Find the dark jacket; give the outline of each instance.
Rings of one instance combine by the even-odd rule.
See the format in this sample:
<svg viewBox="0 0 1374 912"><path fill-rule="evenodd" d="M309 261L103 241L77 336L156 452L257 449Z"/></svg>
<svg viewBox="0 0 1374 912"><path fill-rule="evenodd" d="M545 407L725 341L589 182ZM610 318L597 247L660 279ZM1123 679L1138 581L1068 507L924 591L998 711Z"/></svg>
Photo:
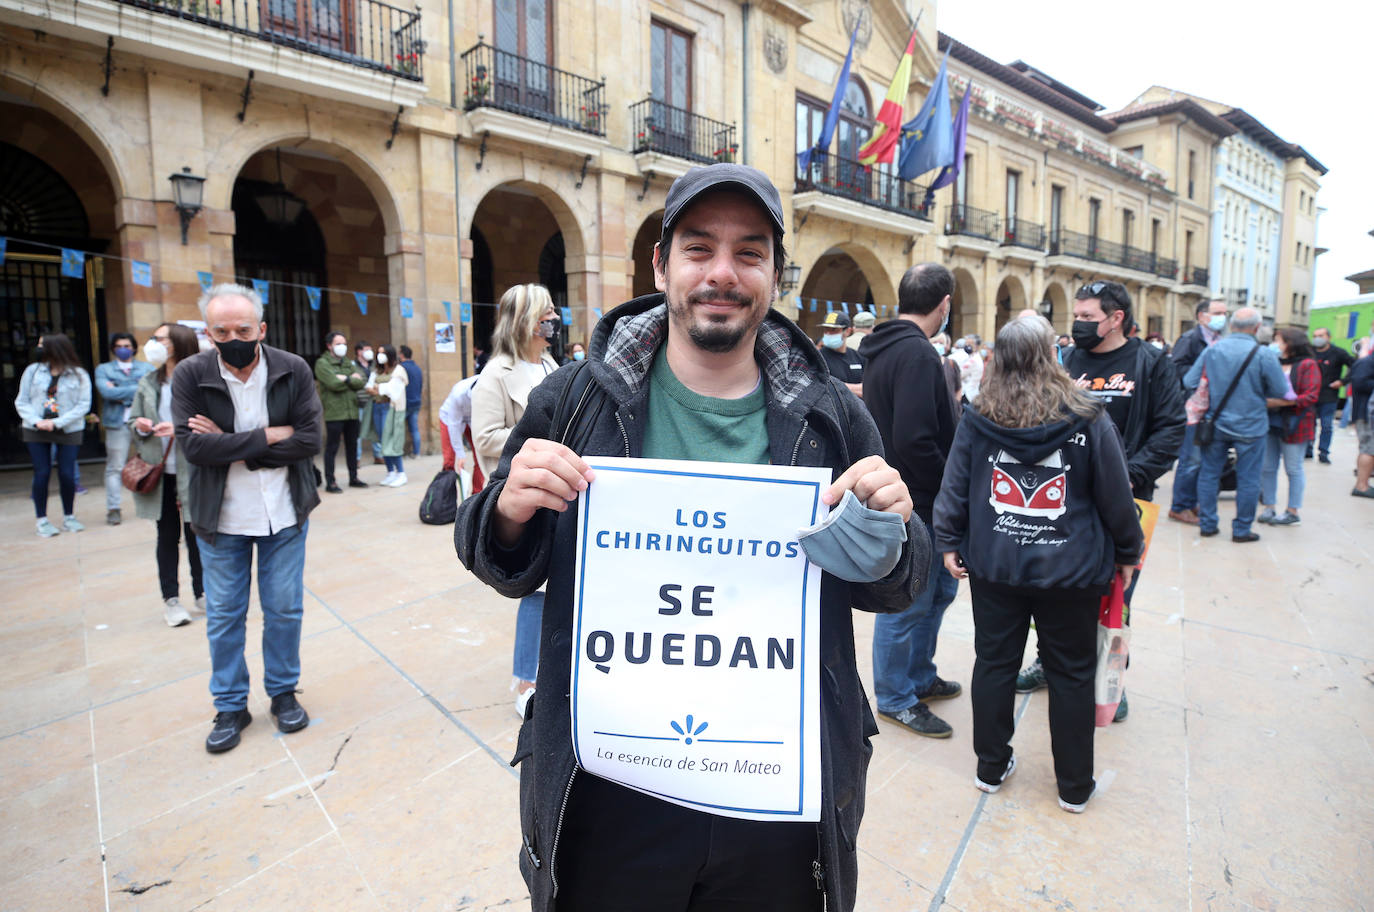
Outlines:
<svg viewBox="0 0 1374 912"><path fill-rule="evenodd" d="M1366 355L1356 360L1346 379L1352 400L1352 418L1356 421L1367 421L1366 414L1371 396L1374 392L1374 355Z"/></svg>
<svg viewBox="0 0 1374 912"><path fill-rule="evenodd" d="M401 366L406 372L407 376L406 399L406 406L408 412L419 408L423 400L422 392L423 388L423 372L419 365L412 360L407 359L401 362Z"/></svg>
<svg viewBox="0 0 1374 912"><path fill-rule="evenodd" d="M1350 352L1334 344L1330 344L1324 349L1318 350L1314 348L1314 358L1317 362L1321 372L1321 386L1318 404L1333 403L1340 399L1341 388L1332 388L1330 384L1341 380L1346 368L1353 368L1356 360Z"/></svg>
<svg viewBox="0 0 1374 912"><path fill-rule="evenodd" d="M1122 445L1114 423L1102 412L1094 419L1068 417L1049 425L1016 429L998 426L967 406L954 441L934 515L935 546L940 552L958 551L973 577L991 582L1038 589L1062 588L1097 589L1107 585L1116 564L1135 564L1143 549L1143 536L1136 507L1131 499Z"/></svg>
<svg viewBox="0 0 1374 912"><path fill-rule="evenodd" d="M368 371L350 358L339 358L328 350L315 361L314 375L322 408L324 422L358 420L357 394L365 385ZM339 375L343 375L345 380L338 380Z"/></svg>
<svg viewBox="0 0 1374 912"><path fill-rule="evenodd" d="M909 320L897 319L879 325L864 343L864 353L867 363L864 374L864 401L877 426L889 463L898 470L909 489L917 513L928 526L939 489L946 459L955 432L956 416L939 356L921 328Z"/></svg>
<svg viewBox="0 0 1374 912"><path fill-rule="evenodd" d="M1180 450L1186 429L1183 389L1174 366L1162 352L1137 340L1130 340L1137 350L1134 376L1138 378L1125 427L1119 428L1127 457L1129 475L1134 496L1147 502L1153 499L1157 479L1172 468ZM1064 365L1072 378L1084 371L1084 353L1075 348L1066 355Z"/></svg>
<svg viewBox="0 0 1374 912"><path fill-rule="evenodd" d="M1208 347L1201 325L1197 325L1181 335L1174 345L1170 355L1180 381L1185 376L1192 365Z"/></svg>
<svg viewBox="0 0 1374 912"><path fill-rule="evenodd" d="M201 352L179 364L173 375L173 415L176 439L190 471L190 501L188 519L197 535L213 542L218 529L220 508L230 463L243 460L249 469L288 467L289 487L298 522L302 524L319 501L312 460L321 450L322 413L310 367L299 356L262 344L260 349L268 367L267 394L269 426L292 426L295 433L285 440L268 445L264 428L241 432L233 432L235 411L225 379L220 375L218 351ZM192 434L187 421L196 414L207 416L222 430L222 434Z"/></svg>
<svg viewBox="0 0 1374 912"><path fill-rule="evenodd" d="M483 491L461 504L454 540L460 560L479 578L509 598L523 597L547 582L536 693L521 730L512 764L521 764L520 791L522 846L519 859L535 912L553 910L557 889L557 837L577 769L571 742L569 701L577 511L575 504L563 514L539 510L514 550L503 550L493 539L494 512L513 458L528 437L559 437L549 425L574 364L554 372L532 391L527 409L507 440L499 465ZM850 608L891 613L907 608L925 582L916 575L930 556L928 536L919 523L911 522L902 558L887 579L855 586L824 573L820 597L822 814L819 830L822 873L830 908L849 911L855 904L857 874L855 842L862 815L871 738L878 731L857 670ZM858 399L831 378L812 342L791 322L771 311L761 325L755 350L764 375L770 455L774 464L832 467L835 477L843 470L841 433L851 461L883 451L878 434ZM667 316L661 293L638 298L608 313L596 327L584 366L606 397L604 408L583 411L589 430L583 455L640 456L650 393L647 378L654 354L666 338Z"/></svg>

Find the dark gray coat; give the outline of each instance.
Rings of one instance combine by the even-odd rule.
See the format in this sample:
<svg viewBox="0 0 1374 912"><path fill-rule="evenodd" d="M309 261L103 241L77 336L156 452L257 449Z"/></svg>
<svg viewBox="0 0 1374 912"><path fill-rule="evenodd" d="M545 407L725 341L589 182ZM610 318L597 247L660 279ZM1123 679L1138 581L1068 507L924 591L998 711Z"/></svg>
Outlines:
<svg viewBox="0 0 1374 912"><path fill-rule="evenodd" d="M520 598L547 583L537 687L511 763L521 765L520 810L523 842L519 858L535 912L552 912L557 894L557 836L577 769L571 742L569 703L577 510L575 506L561 514L541 509L516 548L507 552L493 540L493 514L513 456L530 437L553 438L552 417L571 370L572 364L553 374L532 392L527 410L509 438L498 467L485 489L460 506L454 540L461 562L505 597ZM929 564L930 540L921 522L908 523L909 542L897 567L885 580L858 586L824 574L820 596L822 815L819 826L820 866L830 909L847 911L854 908L857 883L856 838L863 812L866 772L872 749L869 739L879 732L856 668L851 608L891 613L907 608L927 582L916 575ZM771 461L775 464L831 467L836 477L843 469L842 434L851 462L883 450L875 425L858 398L831 378L814 345L793 323L771 311L759 331L755 352L764 376ZM610 399L602 410L586 410L592 424L583 455L639 456L642 452L649 386L646 380L655 353L666 337L667 314L661 293L636 299L607 314L594 331L585 368Z"/></svg>

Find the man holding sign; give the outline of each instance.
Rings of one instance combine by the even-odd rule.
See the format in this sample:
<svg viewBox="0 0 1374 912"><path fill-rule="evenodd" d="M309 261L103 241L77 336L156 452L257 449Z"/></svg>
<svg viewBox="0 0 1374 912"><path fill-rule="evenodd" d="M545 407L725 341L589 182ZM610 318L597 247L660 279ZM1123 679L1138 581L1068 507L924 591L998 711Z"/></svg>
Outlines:
<svg viewBox="0 0 1374 912"><path fill-rule="evenodd" d="M461 507L454 539L461 561L508 598L523 596L547 582L539 679L512 762L521 764L522 868L535 910L853 909L857 890L856 840L874 724L856 669L850 608L891 613L910 604L929 556L929 537L910 521L912 501L899 476L882 458L880 437L858 398L833 380L812 343L794 324L771 310L784 260L783 217L777 190L760 171L729 163L690 170L669 191L653 268L659 293L638 298L609 313L596 328L586 360L567 365L534 390L488 487ZM906 538L881 562L882 547L826 550L799 535L845 498L831 525L859 534L892 525Z"/></svg>

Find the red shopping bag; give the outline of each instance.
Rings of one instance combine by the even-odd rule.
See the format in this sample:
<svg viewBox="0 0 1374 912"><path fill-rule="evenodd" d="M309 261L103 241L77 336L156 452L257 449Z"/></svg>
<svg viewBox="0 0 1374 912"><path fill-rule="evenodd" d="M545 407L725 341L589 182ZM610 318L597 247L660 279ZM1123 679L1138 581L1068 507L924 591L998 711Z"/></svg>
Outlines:
<svg viewBox="0 0 1374 912"><path fill-rule="evenodd" d="M1126 668L1131 627L1124 625L1124 591L1120 575L1114 573L1110 593L1101 599L1097 640L1097 664L1095 678L1095 698L1096 726L1103 727L1110 725L1115 714L1124 689L1124 675Z"/></svg>

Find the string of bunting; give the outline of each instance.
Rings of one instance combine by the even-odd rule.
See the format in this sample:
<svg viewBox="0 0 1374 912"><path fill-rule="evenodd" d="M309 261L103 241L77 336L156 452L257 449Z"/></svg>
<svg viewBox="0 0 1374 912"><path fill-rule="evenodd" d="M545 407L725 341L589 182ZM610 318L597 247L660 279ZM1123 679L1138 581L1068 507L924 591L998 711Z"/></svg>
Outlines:
<svg viewBox="0 0 1374 912"><path fill-rule="evenodd" d="M414 318L415 301L414 297L379 294L253 278L249 282L265 303L270 300L271 287L303 289L311 310L320 311L322 293L328 292L342 296L351 295L361 314L367 316L370 299L394 300L398 301L401 318L408 319ZM129 264L132 284L142 287L151 287L153 283L153 264L146 261L25 240L25 244L59 251L61 256L61 273L64 277L85 278L85 264L88 257ZM817 313L823 303L825 314L838 310L846 314L868 311L882 317L888 316L889 306L821 300L813 297L809 299L809 312ZM497 307L496 303L474 302L460 302L459 309L460 322L464 325L472 323L472 307ZM210 271L197 271L197 279L203 292L214 286L215 274ZM573 325L573 310L565 306L560 309L561 321L566 325ZM0 266L5 262L8 238L0 235ZM447 321L453 322L453 309L451 301L441 301ZM799 313L806 309L807 300L795 295L792 299ZM601 308L592 308L594 318L600 320ZM241 283L246 280L232 275L233 280ZM421 299L421 304L429 304L428 299Z"/></svg>

